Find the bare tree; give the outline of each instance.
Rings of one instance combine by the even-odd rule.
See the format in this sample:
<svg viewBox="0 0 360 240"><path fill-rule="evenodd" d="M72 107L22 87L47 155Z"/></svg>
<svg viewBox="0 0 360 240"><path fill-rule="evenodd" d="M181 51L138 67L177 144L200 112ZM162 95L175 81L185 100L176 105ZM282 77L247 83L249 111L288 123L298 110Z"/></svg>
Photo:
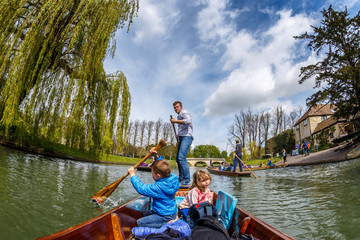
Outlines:
<svg viewBox="0 0 360 240"><path fill-rule="evenodd" d="M298 119L298 115L296 111L292 111L290 114L290 123L292 127L293 127Z"/></svg>
<svg viewBox="0 0 360 240"><path fill-rule="evenodd" d="M155 144L159 143L158 142L161 129L161 128L163 124L163 121L160 117L155 123Z"/></svg>
<svg viewBox="0 0 360 240"><path fill-rule="evenodd" d="M268 112L263 114L263 119L262 123L263 127L264 143L265 142L267 141L269 137L270 127L270 123L271 117L270 112L269 114Z"/></svg>
<svg viewBox="0 0 360 240"><path fill-rule="evenodd" d="M154 126L155 122L153 121L148 121L146 129L147 131L147 148L149 148L151 137L152 133L154 129Z"/></svg>
<svg viewBox="0 0 360 240"><path fill-rule="evenodd" d="M258 158L262 157L261 156L261 151L263 143L267 140L265 140L267 137L267 133L264 132L267 131L268 131L265 124L266 119L266 115L262 109L259 114L258 129L258 141L257 145L258 149Z"/></svg>
<svg viewBox="0 0 360 240"><path fill-rule="evenodd" d="M133 156L135 156L136 150L136 146L138 135L139 130L140 126L140 122L139 120L135 120L134 124L133 139L133 145L134 149Z"/></svg>
<svg viewBox="0 0 360 240"><path fill-rule="evenodd" d="M298 118L301 118L303 114L304 110L305 112L305 107L303 105L299 105L301 106L298 106L297 111L296 109L298 116Z"/></svg>
<svg viewBox="0 0 360 240"><path fill-rule="evenodd" d="M169 141L168 140L170 134L170 131L172 126L171 124L166 122L166 123L163 124L162 129L162 137L165 141Z"/></svg>
<svg viewBox="0 0 360 240"><path fill-rule="evenodd" d="M233 136L232 138L228 138L228 143L229 143L231 147L235 148L235 144L233 138L234 137L240 140L241 143L244 147L246 143L247 129L247 122L246 113L242 111L238 114L235 114L235 116L234 123L228 127L228 130L231 136Z"/></svg>
<svg viewBox="0 0 360 240"><path fill-rule="evenodd" d="M283 109L281 105L278 105L273 111L273 121L272 121L274 136L278 135L281 131L283 123L283 117L284 113Z"/></svg>
<svg viewBox="0 0 360 240"><path fill-rule="evenodd" d="M143 142L145 134L145 129L147 125L147 124L146 120L143 120L140 124L139 126L140 130L140 147L144 147L143 144Z"/></svg>
<svg viewBox="0 0 360 240"><path fill-rule="evenodd" d="M133 121L130 121L126 130L125 145L126 146L125 149L125 154L128 154L129 152L130 139L132 138L133 129L134 123Z"/></svg>

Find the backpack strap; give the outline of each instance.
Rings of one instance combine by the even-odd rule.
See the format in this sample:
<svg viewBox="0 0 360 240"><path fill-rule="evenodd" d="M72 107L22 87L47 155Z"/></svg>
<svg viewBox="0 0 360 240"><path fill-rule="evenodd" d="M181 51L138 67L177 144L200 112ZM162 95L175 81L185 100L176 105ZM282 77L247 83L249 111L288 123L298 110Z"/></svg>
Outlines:
<svg viewBox="0 0 360 240"><path fill-rule="evenodd" d="M205 203L204 201L204 204L198 204L197 203L196 208L199 214L199 219L200 219L208 215L213 216L214 216L214 209L212 205L211 205L207 202ZM215 216L217 215L216 213Z"/></svg>

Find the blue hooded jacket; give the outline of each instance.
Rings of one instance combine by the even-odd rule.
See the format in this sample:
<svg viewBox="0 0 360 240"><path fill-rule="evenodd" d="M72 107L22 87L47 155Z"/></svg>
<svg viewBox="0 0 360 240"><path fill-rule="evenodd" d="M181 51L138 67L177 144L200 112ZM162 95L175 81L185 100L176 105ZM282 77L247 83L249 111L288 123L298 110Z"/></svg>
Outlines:
<svg viewBox="0 0 360 240"><path fill-rule="evenodd" d="M138 193L145 196L153 198L152 205L152 210L156 212L159 215L164 216L171 215L177 212L176 202L174 198L174 194L176 193L179 188L179 183L178 178L175 174L170 174L170 176L166 178L162 178L158 180L152 184L146 184L142 183L139 177L135 175L131 177L131 182Z"/></svg>

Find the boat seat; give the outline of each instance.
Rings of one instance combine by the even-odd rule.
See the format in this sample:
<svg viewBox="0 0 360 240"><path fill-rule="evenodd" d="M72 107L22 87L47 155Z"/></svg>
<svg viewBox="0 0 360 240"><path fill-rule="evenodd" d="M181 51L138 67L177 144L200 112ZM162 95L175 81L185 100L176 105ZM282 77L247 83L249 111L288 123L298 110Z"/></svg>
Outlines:
<svg viewBox="0 0 360 240"><path fill-rule="evenodd" d="M224 226L227 230L230 228L234 212L236 207L237 201L237 199L233 196L223 191L219 191L218 194L217 198L216 205L215 207Z"/></svg>

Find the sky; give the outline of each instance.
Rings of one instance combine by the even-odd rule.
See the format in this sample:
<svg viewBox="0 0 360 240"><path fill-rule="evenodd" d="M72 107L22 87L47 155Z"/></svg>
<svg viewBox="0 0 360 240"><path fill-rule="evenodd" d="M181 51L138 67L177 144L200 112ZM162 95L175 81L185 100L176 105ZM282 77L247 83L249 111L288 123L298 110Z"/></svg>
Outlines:
<svg viewBox="0 0 360 240"><path fill-rule="evenodd" d="M300 85L299 80L300 68L319 61L319 57L307 48L307 42L303 40L296 40L292 37L311 31L311 25L319 26L322 15L320 11L331 4L335 10L344 10L346 6L350 14L355 15L360 9L360 1L350 0L260 0L162 0L140 0L139 12L128 32L124 28L117 31L114 38L116 42L116 51L113 58L108 57L103 63L107 73L122 71L126 76L131 94L131 120L159 120L169 121L169 115L177 116L171 103L178 100L182 102L183 108L189 111L192 117L194 129L194 139L192 147L204 144L216 145L220 150L233 151L227 143L228 127L233 123L235 114L250 107L254 111L262 109L269 111L278 105L282 105L287 113L306 103L306 99L314 92L314 80L309 80Z"/></svg>

